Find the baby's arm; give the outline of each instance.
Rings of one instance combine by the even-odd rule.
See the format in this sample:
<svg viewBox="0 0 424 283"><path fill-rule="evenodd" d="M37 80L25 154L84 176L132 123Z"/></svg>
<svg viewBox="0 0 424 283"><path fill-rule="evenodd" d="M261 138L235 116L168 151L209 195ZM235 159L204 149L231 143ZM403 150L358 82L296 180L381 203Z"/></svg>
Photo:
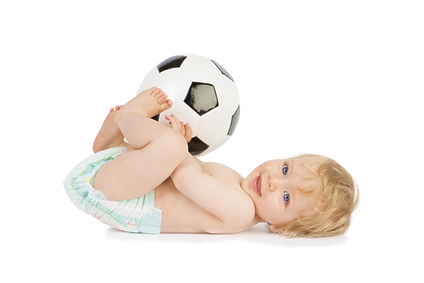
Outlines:
<svg viewBox="0 0 424 283"><path fill-rule="evenodd" d="M215 216L223 223L233 227L235 223L246 223L252 215L254 211L254 207L251 200L241 189L230 187L219 180L203 172L198 160L187 152L187 155L183 162L174 170L171 177L177 189L184 194L201 207ZM192 130L188 124L182 122L174 115L167 115L164 117L168 120L170 127L177 131L184 136L187 142L191 140Z"/></svg>
<svg viewBox="0 0 424 283"><path fill-rule="evenodd" d="M254 207L250 198L240 189L229 186L217 179L204 172L194 157L188 153L184 161L176 168L171 177L177 189L201 207L216 217L220 223L229 228L238 229L234 224L245 225L249 222L254 214ZM249 228L244 226L244 229Z"/></svg>

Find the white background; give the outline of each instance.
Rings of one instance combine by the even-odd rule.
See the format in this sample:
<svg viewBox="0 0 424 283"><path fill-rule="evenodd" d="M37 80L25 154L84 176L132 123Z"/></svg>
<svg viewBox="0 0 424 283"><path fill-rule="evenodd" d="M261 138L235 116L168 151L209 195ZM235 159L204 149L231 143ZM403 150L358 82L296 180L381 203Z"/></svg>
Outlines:
<svg viewBox="0 0 424 283"><path fill-rule="evenodd" d="M391 279L404 282L423 282L422 264L423 252L423 146L424 10L418 1L237 1L154 1L6 1L0 3L0 25L1 165L1 228L0 253L2 282L46 281L52 279L61 282L236 282L268 282L381 282ZM64 177L76 163L91 154L91 144L109 108L125 102L135 94L145 74L165 58L184 53L200 54L215 59L227 69L235 79L241 96L241 117L235 134L223 147L203 158L230 165L244 175L265 160L310 152L331 156L351 172L360 187L361 202L353 217L351 228L345 236L322 239L286 239L269 233L260 225L245 233L233 235L137 235L117 232L76 209L65 194L62 184Z"/></svg>

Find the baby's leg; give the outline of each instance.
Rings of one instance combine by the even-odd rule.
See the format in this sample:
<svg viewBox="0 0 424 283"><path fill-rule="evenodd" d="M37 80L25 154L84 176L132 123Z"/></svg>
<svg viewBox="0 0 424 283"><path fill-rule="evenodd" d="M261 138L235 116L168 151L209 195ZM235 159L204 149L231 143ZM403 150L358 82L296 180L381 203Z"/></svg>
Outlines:
<svg viewBox="0 0 424 283"><path fill-rule="evenodd" d="M158 88L152 88L139 94L125 105L127 112L131 111L147 117L152 117L167 109L172 105L171 101L167 100L167 96ZM116 112L120 110L123 105L111 108L103 123L101 128L98 133L93 144L93 151L96 152L113 147L124 146L131 149L131 146L124 141L124 136L115 121ZM150 103L152 98L156 101L154 103ZM143 95L145 94L150 94L150 96Z"/></svg>
<svg viewBox="0 0 424 283"><path fill-rule="evenodd" d="M151 89L138 95L116 112L115 121L121 131L130 144L135 150L128 151L102 167L95 178L94 187L104 193L108 199L113 200L129 199L139 197L146 194L157 187L168 178L177 166L181 163L188 153L187 148L187 144L183 136L176 131L149 118L169 108L171 103L163 92L157 89Z"/></svg>
<svg viewBox="0 0 424 283"><path fill-rule="evenodd" d="M108 148L121 146L125 146L124 137L122 133L119 128L114 121L115 116L117 111L119 110L121 106L116 106L115 108L111 108L103 123L101 128L98 133L94 141L93 146L93 151L95 153Z"/></svg>
<svg viewBox="0 0 424 283"><path fill-rule="evenodd" d="M154 137L159 135L158 128L163 128L167 131L168 127L162 125L151 119L150 118L168 109L172 106L172 102L168 98L166 94L160 89L156 88L151 88L140 93L124 105L121 108L116 114L114 118L114 121L131 146L135 149L140 149L146 146Z"/></svg>

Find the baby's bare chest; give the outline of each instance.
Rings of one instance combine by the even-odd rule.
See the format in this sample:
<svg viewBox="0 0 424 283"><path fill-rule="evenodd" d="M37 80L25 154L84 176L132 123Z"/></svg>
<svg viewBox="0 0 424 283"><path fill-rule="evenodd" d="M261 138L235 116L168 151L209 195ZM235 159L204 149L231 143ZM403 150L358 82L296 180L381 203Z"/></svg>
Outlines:
<svg viewBox="0 0 424 283"><path fill-rule="evenodd" d="M155 207L162 211L162 219L161 232L178 232L199 233L208 231L211 227L216 226L217 218L205 210L183 194L175 187L171 179L168 179L155 189ZM241 176L232 170L228 170L227 167L213 164L206 164L202 163L202 170L206 173L218 179L225 184L229 185L229 189L240 190ZM200 191L203 188L199 187Z"/></svg>

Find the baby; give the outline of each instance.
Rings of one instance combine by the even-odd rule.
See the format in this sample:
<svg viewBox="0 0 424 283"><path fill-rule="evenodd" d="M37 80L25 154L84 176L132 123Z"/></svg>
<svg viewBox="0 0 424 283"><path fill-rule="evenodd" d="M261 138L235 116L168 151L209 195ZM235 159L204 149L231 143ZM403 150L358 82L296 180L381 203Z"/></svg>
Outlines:
<svg viewBox="0 0 424 283"><path fill-rule="evenodd" d="M190 125L181 121L174 115L166 116L168 127L150 118L173 106L172 102L160 88L152 88L142 92L125 104L111 109L94 141L93 148L95 154L80 163L69 173L64 182L67 193L77 207L113 227L124 231L144 233L236 233L246 230L259 222L267 222L271 231L290 237L319 237L343 234L349 226L352 214L358 202L358 191L352 178L346 170L333 160L323 156L308 154L285 159L270 160L260 165L244 178L232 169L221 164L200 161L188 152L187 142L191 140L192 132Z"/></svg>

